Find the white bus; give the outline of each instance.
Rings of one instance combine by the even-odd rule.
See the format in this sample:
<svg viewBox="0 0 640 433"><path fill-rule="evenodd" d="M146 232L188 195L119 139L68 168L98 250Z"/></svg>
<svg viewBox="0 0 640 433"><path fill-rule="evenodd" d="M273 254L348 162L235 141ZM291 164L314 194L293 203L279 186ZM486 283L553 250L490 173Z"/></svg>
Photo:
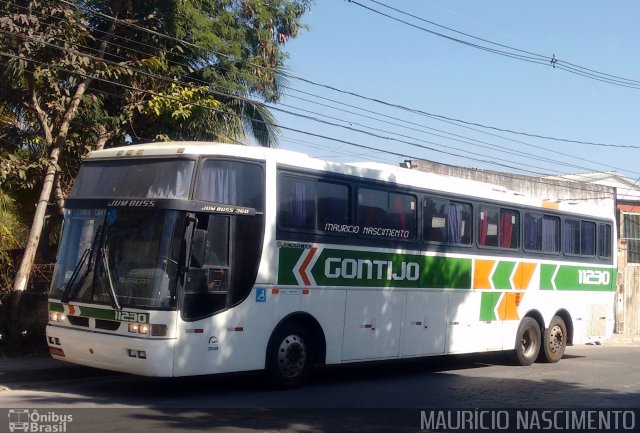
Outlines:
<svg viewBox="0 0 640 433"><path fill-rule="evenodd" d="M557 362L567 346L612 334L616 269L614 249L615 229L613 207L552 206L482 183L434 175L389 165L331 163L289 151L213 143L180 142L129 146L93 152L85 159L66 205L64 228L50 295L47 337L52 357L83 365L150 376L185 376L266 369L273 382L285 388L302 384L314 365L474 352L511 350L517 364L528 365L536 360Z"/></svg>

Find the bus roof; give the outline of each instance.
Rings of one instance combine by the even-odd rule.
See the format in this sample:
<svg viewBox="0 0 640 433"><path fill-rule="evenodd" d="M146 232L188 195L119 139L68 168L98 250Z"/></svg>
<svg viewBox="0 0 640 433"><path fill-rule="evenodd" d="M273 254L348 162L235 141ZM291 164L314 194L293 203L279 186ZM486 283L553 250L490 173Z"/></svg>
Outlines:
<svg viewBox="0 0 640 433"><path fill-rule="evenodd" d="M410 187L426 188L445 193L474 197L536 207L546 207L573 213L609 218L613 217L613 197L611 207L580 201L564 201L558 202L536 199L513 191L501 186L473 180L425 172L393 165L373 162L339 163L313 158L306 154L287 150L244 145L193 141L162 142L125 146L90 152L85 160L104 159L125 159L174 156L179 157L217 155L276 162L276 164L316 171L328 172L393 183Z"/></svg>

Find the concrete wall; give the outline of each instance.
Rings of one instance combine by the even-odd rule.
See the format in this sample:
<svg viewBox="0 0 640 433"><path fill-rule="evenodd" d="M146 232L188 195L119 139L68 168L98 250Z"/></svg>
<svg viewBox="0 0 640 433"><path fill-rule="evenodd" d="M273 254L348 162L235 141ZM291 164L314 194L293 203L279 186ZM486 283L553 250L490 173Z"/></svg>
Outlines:
<svg viewBox="0 0 640 433"><path fill-rule="evenodd" d="M598 206L609 206L613 209L615 205L615 188L608 186L587 183L528 176L455 166L423 160L411 160L404 163L407 168L460 178L475 180L501 186L522 194L535 198L552 202L563 201L569 202L576 201L591 203Z"/></svg>

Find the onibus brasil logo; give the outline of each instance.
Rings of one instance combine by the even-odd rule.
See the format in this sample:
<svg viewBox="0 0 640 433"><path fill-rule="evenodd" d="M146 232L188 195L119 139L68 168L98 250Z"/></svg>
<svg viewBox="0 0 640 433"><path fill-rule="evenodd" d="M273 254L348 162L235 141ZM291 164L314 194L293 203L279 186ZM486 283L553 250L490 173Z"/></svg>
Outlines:
<svg viewBox="0 0 640 433"><path fill-rule="evenodd" d="M14 432L16 431L46 433L63 433L67 432L67 426L74 420L71 414L62 414L51 411L40 413L35 409L10 409L8 412L9 432Z"/></svg>

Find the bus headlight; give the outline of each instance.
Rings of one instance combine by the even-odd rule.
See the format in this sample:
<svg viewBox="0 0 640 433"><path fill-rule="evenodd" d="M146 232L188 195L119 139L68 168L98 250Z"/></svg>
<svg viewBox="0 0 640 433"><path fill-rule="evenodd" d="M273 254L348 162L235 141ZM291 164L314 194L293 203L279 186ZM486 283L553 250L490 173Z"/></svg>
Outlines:
<svg viewBox="0 0 640 433"><path fill-rule="evenodd" d="M132 333L137 333L145 335L149 334L149 332L150 328L148 324L144 323L138 323L130 322L128 325L128 331ZM151 326L155 326L157 325L153 325Z"/></svg>
<svg viewBox="0 0 640 433"><path fill-rule="evenodd" d="M62 313L56 312L51 311L49 314L49 320L52 322L62 322L66 320L66 316Z"/></svg>
<svg viewBox="0 0 640 433"><path fill-rule="evenodd" d="M135 333L145 335L149 335L159 337L163 337L167 335L167 324L152 324L142 323L128 322L128 332Z"/></svg>

